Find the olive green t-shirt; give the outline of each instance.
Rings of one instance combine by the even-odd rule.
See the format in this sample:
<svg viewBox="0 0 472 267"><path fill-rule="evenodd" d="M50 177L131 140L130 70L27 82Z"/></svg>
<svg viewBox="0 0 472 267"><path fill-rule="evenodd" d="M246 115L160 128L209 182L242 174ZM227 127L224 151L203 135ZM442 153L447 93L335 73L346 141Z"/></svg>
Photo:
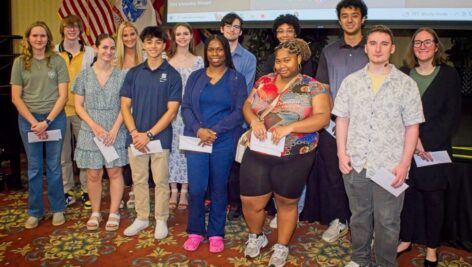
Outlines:
<svg viewBox="0 0 472 267"><path fill-rule="evenodd" d="M411 69L410 72L410 77L414 80L415 80L418 86L421 97L423 95L439 72L440 66L436 66L434 70L431 74L426 75L422 75L417 72L415 68Z"/></svg>
<svg viewBox="0 0 472 267"><path fill-rule="evenodd" d="M14 62L12 68L10 85L18 85L22 87L22 98L31 113L48 114L52 109L59 96L58 84L69 82L69 77L65 61L58 55L54 54L50 59L49 68L46 59L40 60L33 58L31 60L31 66L29 70L24 69L21 57L17 57Z"/></svg>

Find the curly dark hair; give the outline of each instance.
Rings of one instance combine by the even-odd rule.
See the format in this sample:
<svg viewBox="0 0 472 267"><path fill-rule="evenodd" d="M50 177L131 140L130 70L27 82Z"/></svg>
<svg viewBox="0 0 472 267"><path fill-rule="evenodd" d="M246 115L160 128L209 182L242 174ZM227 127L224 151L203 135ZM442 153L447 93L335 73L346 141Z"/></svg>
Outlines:
<svg viewBox="0 0 472 267"><path fill-rule="evenodd" d="M350 8L348 7L354 8L358 8L361 12L362 18L367 18L368 9L366 5L363 0L342 0L337 4L336 9L338 19L340 19L340 15L342 7L343 8Z"/></svg>
<svg viewBox="0 0 472 267"><path fill-rule="evenodd" d="M298 18L294 15L290 14L283 14L279 16L274 20L274 21L272 29L274 35L276 36L278 27L282 25L283 24L287 24L293 27L297 36L299 36L301 31L300 23Z"/></svg>

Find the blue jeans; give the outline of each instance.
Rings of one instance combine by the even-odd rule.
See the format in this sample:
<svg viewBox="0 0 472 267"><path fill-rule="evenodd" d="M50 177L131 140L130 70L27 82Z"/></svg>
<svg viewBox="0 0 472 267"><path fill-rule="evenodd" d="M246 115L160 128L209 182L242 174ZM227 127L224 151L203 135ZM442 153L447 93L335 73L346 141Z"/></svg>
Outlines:
<svg viewBox="0 0 472 267"><path fill-rule="evenodd" d="M29 186L28 191L29 195L28 202L28 214L38 218L43 217L45 213L44 208L42 195L43 189L43 153L45 154L48 197L50 212L63 212L65 208L65 201L62 183L61 158L61 152L63 143L63 139L57 141L53 141L32 143L28 143L28 132L31 132L31 124L19 114L18 118L20 134L26 151L28 164L28 180ZM52 130L59 129L63 138L66 124L66 117L64 111L52 121L47 130ZM33 116L39 121L45 120L48 114L39 114L33 113Z"/></svg>
<svg viewBox="0 0 472 267"><path fill-rule="evenodd" d="M343 176L345 188L349 199L349 204L352 214L350 222L352 249L352 260L362 266L371 264L371 241L375 232L375 238L374 245L376 264L385 267L397 267L396 254L396 250L399 238L400 224L400 214L403 206L404 192L396 197L385 190L366 176L365 168L360 174L353 170L348 174Z"/></svg>
<svg viewBox="0 0 472 267"><path fill-rule="evenodd" d="M227 186L231 167L235 157L234 144L233 138L229 138L223 142L214 144L212 154L192 152L186 152L188 173L189 193L188 223L187 230L188 234L196 234L204 236L224 236L224 230L226 219L226 209L228 201L227 194ZM204 199L208 186L210 189L210 197L211 201L209 218L208 223L208 228L205 227L205 216Z"/></svg>

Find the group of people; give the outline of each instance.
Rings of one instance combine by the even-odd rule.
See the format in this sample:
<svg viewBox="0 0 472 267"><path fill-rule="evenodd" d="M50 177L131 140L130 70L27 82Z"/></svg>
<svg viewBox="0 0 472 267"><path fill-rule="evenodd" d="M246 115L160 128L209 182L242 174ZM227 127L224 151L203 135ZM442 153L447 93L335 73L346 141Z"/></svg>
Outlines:
<svg viewBox="0 0 472 267"><path fill-rule="evenodd" d="M367 18L367 7L362 0L341 0L336 9L343 37L324 48L315 75L309 45L300 38L300 24L295 15L281 15L275 20L273 30L279 43L264 65L264 75L255 81L256 58L239 43L244 21L237 14L229 13L221 20L220 33L206 39L203 58L195 55L191 26L185 23L176 23L171 34L171 46L166 50L167 33L157 26L146 27L139 33L132 23L125 22L119 27L116 39L105 33L98 35L94 50L78 41L84 27L77 16L62 19L60 30L63 40L55 49L52 43L52 34L44 22L35 22L25 31L21 54L14 62L11 75L12 100L17 109L21 137L27 154L29 190L27 229L35 228L46 213L42 199L43 153L45 157L49 208L53 214L52 225L65 224L64 208L74 200L71 154L81 171L81 197L90 202L91 214L86 226L88 230L98 230L102 219L101 204L103 167L107 170L111 200L105 230L114 232L120 228L120 209L124 190L123 167L129 164L133 183L127 206L136 208L136 218L124 231L124 235L133 236L150 226L150 207L149 180L150 174L155 185L154 238L162 239L168 236L167 222L170 209L188 208L187 238L182 247L187 251L196 251L207 237L210 253L223 252L227 206L233 211L241 209L249 231L244 254L253 259L269 244L263 230L266 217L265 206L274 198L278 214L270 224L277 228L277 240L268 266L284 266L289 253L289 244L302 209L308 178L317 179L324 194L330 223L321 239L332 243L351 229L352 261L346 266L396 266L396 257L409 250L414 239L415 209L420 200L425 210L427 242L425 266L436 266L444 204L443 196L451 166L439 165L418 168L412 160L413 153L431 162L431 151L446 150L451 153L451 138L460 118L460 80L455 70L447 65L443 46L432 28L419 28L413 36L405 59L406 66L400 70L388 62L395 49L395 39L390 29L381 25L371 27L363 36L362 28ZM280 157L245 149L241 164L234 163L237 141L245 130L251 130L253 138L278 144L283 138L284 144ZM394 175L391 186L411 185L405 192L395 197L370 179L384 168ZM212 146L211 153L178 150L180 135L198 138L200 146ZM117 158L107 162L98 147L114 147ZM335 135L324 129L331 121L336 125ZM205 199L210 198L208 221L205 220ZM61 137L59 141L48 139L58 131ZM156 143L161 149L151 151Z"/></svg>

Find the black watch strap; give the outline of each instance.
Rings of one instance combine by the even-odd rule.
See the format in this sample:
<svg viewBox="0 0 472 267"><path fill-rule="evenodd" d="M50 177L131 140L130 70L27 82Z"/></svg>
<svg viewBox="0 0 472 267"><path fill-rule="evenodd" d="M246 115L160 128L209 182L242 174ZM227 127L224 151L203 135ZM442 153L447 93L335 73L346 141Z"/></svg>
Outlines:
<svg viewBox="0 0 472 267"><path fill-rule="evenodd" d="M48 124L46 125L50 125L51 124L51 120L46 118L44 121Z"/></svg>
<svg viewBox="0 0 472 267"><path fill-rule="evenodd" d="M151 140L155 137L154 136L151 132L152 131L147 131L146 133L148 138Z"/></svg>

